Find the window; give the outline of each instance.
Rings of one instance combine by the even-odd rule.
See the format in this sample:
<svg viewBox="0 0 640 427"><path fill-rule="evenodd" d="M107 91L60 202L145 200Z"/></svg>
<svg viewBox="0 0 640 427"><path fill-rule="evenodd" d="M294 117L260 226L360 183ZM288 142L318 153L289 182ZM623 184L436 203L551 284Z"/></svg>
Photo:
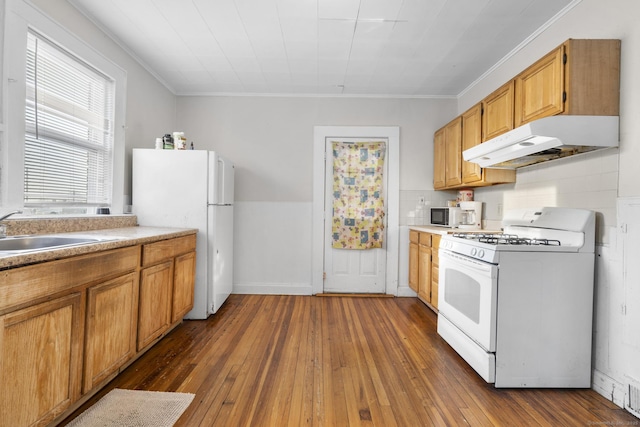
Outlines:
<svg viewBox="0 0 640 427"><path fill-rule="evenodd" d="M115 81L46 38L30 30L27 36L25 126L24 165L24 206L109 206L112 202L112 184L114 140L114 107Z"/></svg>

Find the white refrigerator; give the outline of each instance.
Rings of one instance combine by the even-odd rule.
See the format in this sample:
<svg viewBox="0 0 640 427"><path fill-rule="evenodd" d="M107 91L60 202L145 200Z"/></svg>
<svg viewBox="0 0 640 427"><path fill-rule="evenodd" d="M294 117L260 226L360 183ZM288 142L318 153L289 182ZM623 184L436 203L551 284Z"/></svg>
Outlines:
<svg viewBox="0 0 640 427"><path fill-rule="evenodd" d="M196 251L196 269L194 307L184 318L190 319L205 319L211 314L216 313L232 291L233 253L233 214L234 168L233 163L214 152L199 150L178 150L134 149L132 161L132 197L133 213L137 215L139 225L190 228L198 228Z"/></svg>

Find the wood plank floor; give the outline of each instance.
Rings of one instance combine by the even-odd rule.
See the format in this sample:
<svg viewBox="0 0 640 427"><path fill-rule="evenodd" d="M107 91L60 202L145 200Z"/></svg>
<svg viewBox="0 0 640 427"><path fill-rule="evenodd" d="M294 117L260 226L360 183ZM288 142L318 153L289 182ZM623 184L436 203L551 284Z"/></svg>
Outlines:
<svg viewBox="0 0 640 427"><path fill-rule="evenodd" d="M591 390L519 389L497 389L485 383L436 333L436 315L415 298L374 298L232 295L217 314L205 321L186 321L116 378L103 390L72 415L67 422L113 388L190 392L197 395L176 426L432 426L536 426L639 425L639 420Z"/></svg>

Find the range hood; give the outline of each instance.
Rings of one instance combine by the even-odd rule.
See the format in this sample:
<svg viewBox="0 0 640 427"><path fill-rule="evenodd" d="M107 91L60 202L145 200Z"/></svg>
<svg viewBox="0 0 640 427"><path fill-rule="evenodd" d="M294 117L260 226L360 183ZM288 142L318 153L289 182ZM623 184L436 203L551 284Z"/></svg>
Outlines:
<svg viewBox="0 0 640 427"><path fill-rule="evenodd" d="M494 168L513 169L560 158L604 148L617 147L619 140L619 116L591 116L557 115L536 120L462 152L465 161L476 163L485 168Z"/></svg>

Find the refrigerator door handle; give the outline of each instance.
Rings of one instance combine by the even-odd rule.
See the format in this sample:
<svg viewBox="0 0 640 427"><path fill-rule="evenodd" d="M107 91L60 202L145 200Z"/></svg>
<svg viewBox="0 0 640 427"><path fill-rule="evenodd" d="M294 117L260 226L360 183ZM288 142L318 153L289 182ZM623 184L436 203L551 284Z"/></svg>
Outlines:
<svg viewBox="0 0 640 427"><path fill-rule="evenodd" d="M209 177L209 204L214 205L232 205L234 194L234 166L232 162L218 155L214 152L210 152L209 160L210 164Z"/></svg>
<svg viewBox="0 0 640 427"><path fill-rule="evenodd" d="M230 161L218 155L218 178L217 183L218 187L217 192L218 199L217 200L217 204L222 205L232 205L234 196L234 164Z"/></svg>

